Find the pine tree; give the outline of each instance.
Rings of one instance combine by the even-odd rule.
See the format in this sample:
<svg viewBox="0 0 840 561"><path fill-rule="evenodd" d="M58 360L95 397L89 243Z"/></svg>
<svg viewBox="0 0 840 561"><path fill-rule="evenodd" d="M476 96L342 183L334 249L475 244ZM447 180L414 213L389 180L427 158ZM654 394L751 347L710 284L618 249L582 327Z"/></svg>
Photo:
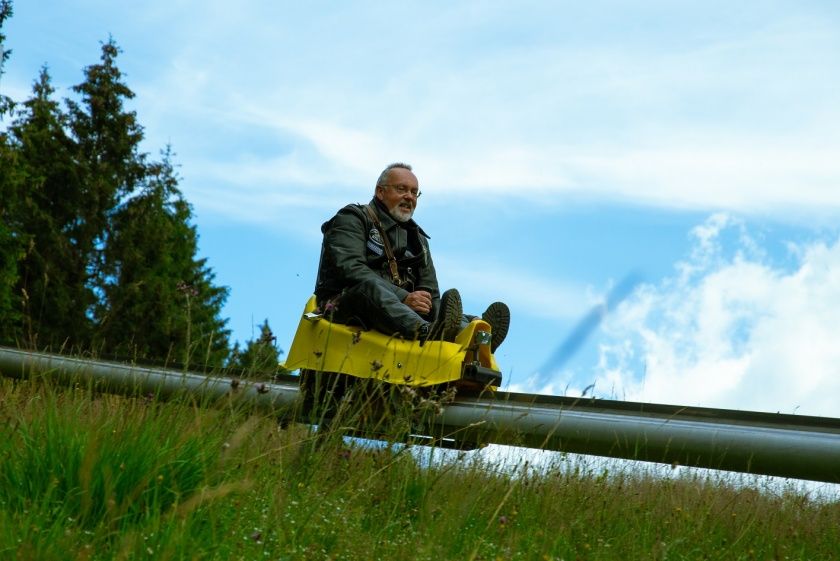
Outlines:
<svg viewBox="0 0 840 561"><path fill-rule="evenodd" d="M213 275L203 259L196 259L198 237L194 226L190 224L193 212L177 187L178 181L171 162L171 151L166 149L161 163L150 166L150 176L141 193L129 199L114 215L112 221L113 230L104 254L104 297L97 314L100 323L98 348L117 355L168 361L185 365L220 367L228 356L229 332L219 315L229 290L213 286Z"/></svg>

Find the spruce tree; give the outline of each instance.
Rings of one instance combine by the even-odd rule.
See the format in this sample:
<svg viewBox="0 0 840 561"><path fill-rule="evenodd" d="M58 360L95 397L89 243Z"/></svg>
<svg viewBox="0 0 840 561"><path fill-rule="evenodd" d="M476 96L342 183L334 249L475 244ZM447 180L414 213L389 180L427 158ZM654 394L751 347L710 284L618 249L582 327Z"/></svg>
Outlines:
<svg viewBox="0 0 840 561"><path fill-rule="evenodd" d="M13 14L13 6L11 0L0 0L0 84L2 84L2 76L4 72L3 68L6 62L11 55L11 51L5 48L5 35L3 32L3 26L6 20L10 18ZM0 118L11 110L13 103L11 99L3 94L0 89Z"/></svg>
<svg viewBox="0 0 840 561"><path fill-rule="evenodd" d="M15 154L8 141L6 135L0 133L0 342L11 343L15 337L20 321L20 315L15 290L18 278L17 269L17 263L21 253L21 246L19 238L15 234L13 219L16 213L16 198L15 179L17 166Z"/></svg>
<svg viewBox="0 0 840 561"><path fill-rule="evenodd" d="M33 86L32 97L26 101L10 129L16 154L18 171L15 183L17 188L16 228L23 247L15 293L18 297L23 320L16 333L18 338L31 345L56 347L68 345L76 347L88 345L92 324L87 311L95 300L88 278L88 252L82 241L84 225L79 213L86 205L86 191L79 177L76 159L78 147L66 133L66 118L53 98L54 91L47 68L43 67Z"/></svg>
<svg viewBox="0 0 840 561"><path fill-rule="evenodd" d="M2 83L3 75L3 67L13 52L6 48L6 36L3 32L3 24L11 17L14 12L11 0L0 0L0 83ZM12 104L12 100L0 90L0 118L11 109Z"/></svg>
<svg viewBox="0 0 840 561"><path fill-rule="evenodd" d="M143 132L135 113L125 108L125 102L133 98L134 94L124 82L122 73L115 63L120 50L112 38L102 44L100 63L89 66L84 70L85 80L72 88L81 98L81 103L68 99L69 127L77 146L77 167L84 193L84 204L79 207L78 227L75 233L79 249L84 253L87 266L87 284L99 297L104 284L103 257L112 228L111 221L121 202L134 193L148 173L144 154L140 152L139 146L143 138ZM95 302L84 301L85 312L92 313Z"/></svg>
<svg viewBox="0 0 840 561"><path fill-rule="evenodd" d="M34 83L32 97L15 113L9 130L0 134L0 338L14 337L34 345L91 349L118 356L170 361L187 367L224 365L229 354L229 331L220 314L229 289L214 285L214 275L204 259L197 258L198 236L192 222L192 209L179 190L168 147L161 162L150 162L139 147L144 134L135 114L124 106L133 96L115 62L120 50L111 38L102 45L100 63L86 67L84 81L73 88L79 98L66 101L67 113L60 111L46 66ZM0 26L11 14L10 0L0 0ZM12 101L2 98L0 116L11 111ZM0 35L0 74L7 55Z"/></svg>
<svg viewBox="0 0 840 561"><path fill-rule="evenodd" d="M17 194L18 168L16 154L6 131L0 130L0 341L9 342L13 339L20 320L19 309L15 295L15 286L17 282L17 262L20 256L21 244L14 222L17 212ZM11 0L0 0L0 84L2 84L3 68L11 53L5 47L5 36L3 32L3 24L13 13ZM13 101L0 90L0 121L13 110Z"/></svg>
<svg viewBox="0 0 840 561"><path fill-rule="evenodd" d="M282 352L276 345L276 339L269 325L267 318L260 327L260 335L255 339L247 341L244 352L240 350L238 342L232 353L231 367L239 369L244 377L263 379L268 379L280 372L279 359Z"/></svg>
<svg viewBox="0 0 840 561"><path fill-rule="evenodd" d="M126 201L112 217L113 230L104 253L104 297L97 314L100 324L97 347L109 353L137 358L164 360L185 366L221 367L228 355L229 332L220 316L228 290L213 285L213 274L204 260L196 258L198 238L195 227L190 224L193 212L177 187L178 181L171 160L171 153L169 149L164 152L162 162L149 166L150 174L140 193Z"/></svg>

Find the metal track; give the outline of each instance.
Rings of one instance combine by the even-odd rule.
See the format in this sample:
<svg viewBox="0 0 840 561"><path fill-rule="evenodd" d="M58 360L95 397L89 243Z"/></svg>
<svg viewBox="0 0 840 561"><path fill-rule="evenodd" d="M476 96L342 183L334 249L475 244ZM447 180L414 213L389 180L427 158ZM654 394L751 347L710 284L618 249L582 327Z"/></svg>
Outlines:
<svg viewBox="0 0 840 561"><path fill-rule="evenodd" d="M840 419L831 418L603 400L556 397L501 392L459 397L443 407L441 412L428 418L421 432L433 442L448 442L467 447L490 443L646 461L840 483ZM0 373L13 377L46 376L60 384L92 384L104 391L131 395L152 394L162 400L185 394L203 402L241 402L281 416L300 406L296 378L290 376L276 383L245 383L232 379L97 361L75 359L44 353L34 353L0 347Z"/></svg>
<svg viewBox="0 0 840 561"><path fill-rule="evenodd" d="M459 430L462 438L496 443L644 461L840 483L840 419L719 409L604 400L567 398L498 392L495 396L459 399L439 416L439 432L444 433Z"/></svg>

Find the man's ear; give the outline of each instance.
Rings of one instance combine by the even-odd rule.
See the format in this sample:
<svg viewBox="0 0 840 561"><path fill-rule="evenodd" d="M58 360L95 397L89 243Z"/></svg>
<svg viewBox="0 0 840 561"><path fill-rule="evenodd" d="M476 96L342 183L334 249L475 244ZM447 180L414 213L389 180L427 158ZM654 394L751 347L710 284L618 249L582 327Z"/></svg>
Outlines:
<svg viewBox="0 0 840 561"><path fill-rule="evenodd" d="M383 201L383 194L382 196L383 189L380 187L378 185L375 189L375 196L378 200Z"/></svg>

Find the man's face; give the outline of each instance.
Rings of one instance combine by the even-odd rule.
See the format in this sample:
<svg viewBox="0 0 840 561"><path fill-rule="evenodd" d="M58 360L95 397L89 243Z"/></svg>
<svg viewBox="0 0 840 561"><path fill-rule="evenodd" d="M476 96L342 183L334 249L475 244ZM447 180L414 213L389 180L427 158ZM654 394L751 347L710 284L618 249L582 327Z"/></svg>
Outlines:
<svg viewBox="0 0 840 561"><path fill-rule="evenodd" d="M414 193L418 193L418 180L412 172L403 168L394 168L389 171L388 178L386 185L376 186L376 196L385 206L393 218L400 222L406 222L411 219L417 203L417 197Z"/></svg>

